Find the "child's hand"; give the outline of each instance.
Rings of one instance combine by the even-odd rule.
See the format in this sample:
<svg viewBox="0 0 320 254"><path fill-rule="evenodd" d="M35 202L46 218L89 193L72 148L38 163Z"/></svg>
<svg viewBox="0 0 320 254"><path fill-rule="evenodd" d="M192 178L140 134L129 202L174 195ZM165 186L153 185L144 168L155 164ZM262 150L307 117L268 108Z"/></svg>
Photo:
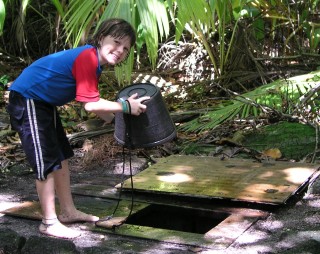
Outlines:
<svg viewBox="0 0 320 254"><path fill-rule="evenodd" d="M146 100L150 99L150 96L144 96L140 98L137 98L139 94L135 93L128 98L128 102L130 103L131 110L131 114L134 115L139 116L140 114L145 112L147 108L142 102Z"/></svg>

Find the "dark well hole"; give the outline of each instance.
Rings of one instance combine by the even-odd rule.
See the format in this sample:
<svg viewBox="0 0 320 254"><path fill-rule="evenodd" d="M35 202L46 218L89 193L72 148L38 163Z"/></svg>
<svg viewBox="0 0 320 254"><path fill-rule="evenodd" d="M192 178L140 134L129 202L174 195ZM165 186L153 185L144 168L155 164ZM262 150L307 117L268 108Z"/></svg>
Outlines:
<svg viewBox="0 0 320 254"><path fill-rule="evenodd" d="M176 207L172 206L156 205L152 204L132 215L127 219L126 224L145 226L164 229L180 231L200 234L204 234L216 226L230 215L230 214L212 211L200 210L190 208Z"/></svg>

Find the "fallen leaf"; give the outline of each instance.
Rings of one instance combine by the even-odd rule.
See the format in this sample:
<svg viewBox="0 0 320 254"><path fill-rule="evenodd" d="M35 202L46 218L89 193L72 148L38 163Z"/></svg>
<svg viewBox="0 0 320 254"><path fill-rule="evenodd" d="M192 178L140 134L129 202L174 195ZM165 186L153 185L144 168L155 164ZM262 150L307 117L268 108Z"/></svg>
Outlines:
<svg viewBox="0 0 320 254"><path fill-rule="evenodd" d="M262 153L263 155L269 157L273 159L278 159L282 157L282 155L281 151L277 148L271 148L273 149L269 149L262 151Z"/></svg>

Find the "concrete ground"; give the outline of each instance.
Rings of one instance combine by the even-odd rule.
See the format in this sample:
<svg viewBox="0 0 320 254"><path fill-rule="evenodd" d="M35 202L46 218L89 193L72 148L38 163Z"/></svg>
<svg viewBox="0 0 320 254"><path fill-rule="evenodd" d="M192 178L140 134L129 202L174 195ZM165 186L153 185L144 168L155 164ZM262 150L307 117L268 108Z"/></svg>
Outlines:
<svg viewBox="0 0 320 254"><path fill-rule="evenodd" d="M298 196L296 201L272 212L264 219L259 220L253 224L236 239L231 245L226 248L218 250L210 249L200 246L191 246L187 243L183 244L175 244L166 242L118 235L101 232L97 232L89 230L94 225L86 224L75 224L71 226L83 230L83 235L74 240L67 240L74 243L75 253L161 253L197 253L206 254L210 253L239 254L251 254L295 253L299 254L316 253L320 253L320 178L315 178L309 184L303 192ZM1 179L0 198L0 211L12 207L26 200L38 199L34 192L34 184L32 176L29 175L18 178L9 177L8 181ZM28 240L34 237L41 237L42 240L47 238L38 233L38 229L39 221L8 216L0 213L0 230L10 229ZM84 197L76 194L74 197L76 205ZM47 253L57 253L48 251ZM25 251L21 253L30 253Z"/></svg>

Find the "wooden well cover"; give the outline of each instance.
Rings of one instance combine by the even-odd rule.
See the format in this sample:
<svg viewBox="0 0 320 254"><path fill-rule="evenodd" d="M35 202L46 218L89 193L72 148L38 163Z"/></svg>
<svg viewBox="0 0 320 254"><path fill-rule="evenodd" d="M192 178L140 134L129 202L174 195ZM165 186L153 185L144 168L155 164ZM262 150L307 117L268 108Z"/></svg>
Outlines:
<svg viewBox="0 0 320 254"><path fill-rule="evenodd" d="M274 203L278 204L283 203L300 188L309 181L319 168L320 165L285 162L270 162L260 163L252 160L236 159L228 159L222 160L218 158L193 156L170 156L160 160L155 164L143 171L133 177L133 186L135 191L144 192L196 197L207 198L224 198L234 200L267 203ZM123 183L123 189L131 189L130 178Z"/></svg>

